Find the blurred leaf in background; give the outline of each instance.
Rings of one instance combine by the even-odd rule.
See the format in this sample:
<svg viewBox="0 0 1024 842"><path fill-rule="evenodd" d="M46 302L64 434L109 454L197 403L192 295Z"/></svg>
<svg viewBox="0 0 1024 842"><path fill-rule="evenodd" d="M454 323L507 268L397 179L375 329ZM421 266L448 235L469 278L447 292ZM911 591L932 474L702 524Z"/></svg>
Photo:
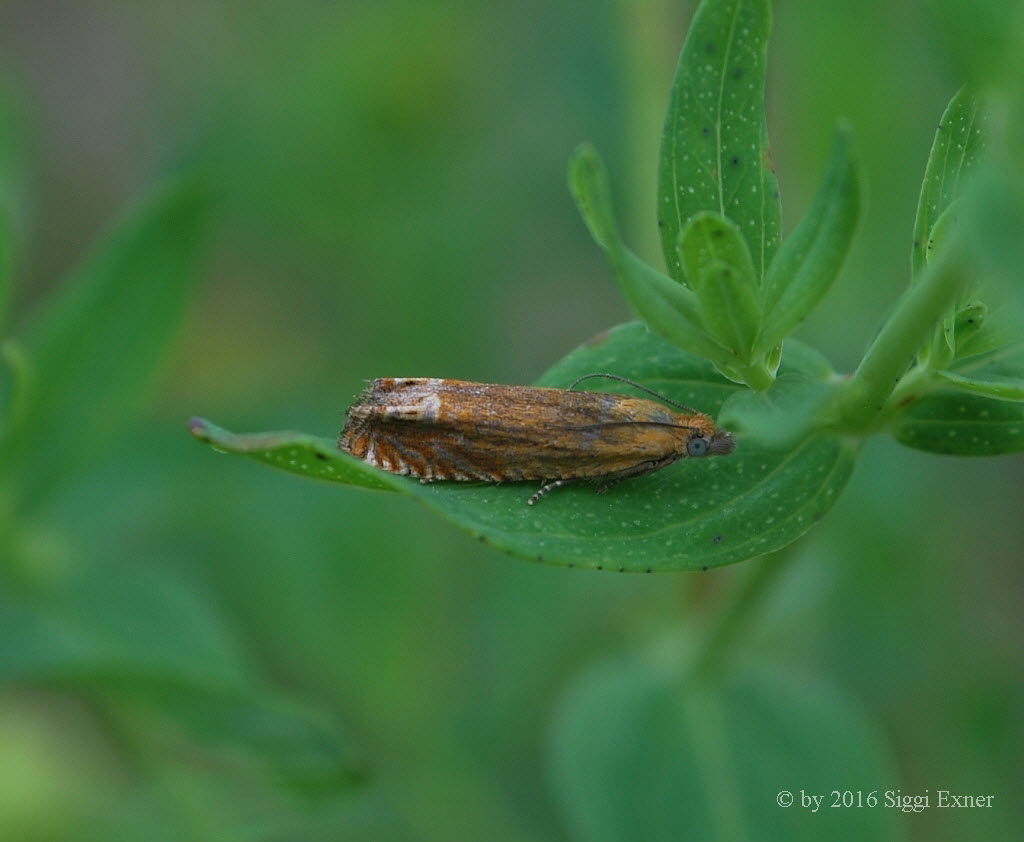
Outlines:
<svg viewBox="0 0 1024 842"><path fill-rule="evenodd" d="M183 434L183 420L197 411L244 428L309 429L330 439L363 379L397 373L529 383L578 343L626 317L607 269L580 223L564 186L564 162L581 137L594 138L616 173L642 169L650 192L626 203L643 213L622 222L652 236L660 117L692 3L425 4L117 3L95 0L77 4L18 4L7 12L0 48L29 155L12 213L14 283L5 336L26 337L29 316L58 285L171 158L197 166L217 200L203 291L175 343L160 340L171 374L161 387L138 375L154 402L114 432L71 475L55 467L30 519L16 519L18 584L4 583L5 618L31 617L4 663L39 669L69 650L104 655L107 670L78 671L73 681L5 685L0 706L0 836L29 839L587 839L552 776L552 729L602 663L636 664L685 619L697 635L738 571L632 578L509 560L401 498L305 482L200 449ZM1024 820L1010 785L1020 778L1024 700L1020 610L1019 458L969 461L918 453L881 441L869 444L844 498L810 538L750 641L748 653L866 701L864 733L884 732L899 777L871 784L908 791L977 788L997 795L992 812L912 816L904 824L911 839L1007 839ZM847 371L904 283L915 203L937 116L962 81L957 25L940 41L928 6L798 0L777 5L769 58L768 123L790 231L813 199L837 117L851 121L872 199L840 282L798 332ZM324 794L323 746L370 775ZM653 122L639 123L643 97L658 101ZM763 779L767 801L789 782ZM639 78L654 79L654 92L629 88Z"/></svg>

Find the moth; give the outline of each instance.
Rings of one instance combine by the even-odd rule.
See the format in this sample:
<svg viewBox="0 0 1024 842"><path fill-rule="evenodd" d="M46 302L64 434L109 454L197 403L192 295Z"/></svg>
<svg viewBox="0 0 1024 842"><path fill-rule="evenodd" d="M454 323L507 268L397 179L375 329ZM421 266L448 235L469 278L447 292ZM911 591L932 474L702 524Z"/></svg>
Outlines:
<svg viewBox="0 0 1024 842"><path fill-rule="evenodd" d="M710 416L671 401L627 379L612 374L593 374L580 378L567 390L481 383L437 378L376 378L349 409L338 443L339 449L388 472L419 477L422 483L438 480L494 482L541 480L543 486L526 501L531 506L555 488L583 480L597 481L599 494L625 479L653 473L681 459L730 454L736 445L730 432L717 429ZM597 376L623 382L674 406L674 410L646 398L573 390L581 382Z"/></svg>

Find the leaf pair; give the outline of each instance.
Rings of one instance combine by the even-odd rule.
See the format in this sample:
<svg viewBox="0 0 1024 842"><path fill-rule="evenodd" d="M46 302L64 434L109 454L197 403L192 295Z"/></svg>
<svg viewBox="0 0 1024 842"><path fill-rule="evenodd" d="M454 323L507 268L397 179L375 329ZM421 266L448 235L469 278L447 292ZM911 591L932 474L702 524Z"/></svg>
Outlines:
<svg viewBox="0 0 1024 842"><path fill-rule="evenodd" d="M703 4L695 16L680 57L663 133L659 178L658 215L668 276L645 264L621 242L614 222L606 175L595 150L585 145L574 154L569 170L570 188L596 241L605 250L622 291L634 310L653 328L679 347L710 359L725 376L761 392L770 386L779 364L782 340L812 311L835 280L850 245L859 212L859 179L847 130L841 130L824 181L803 221L780 248L781 211L776 179L771 166L764 115L764 81L771 8L764 0L729 0Z"/></svg>
<svg viewBox="0 0 1024 842"><path fill-rule="evenodd" d="M1020 328L1020 310L1013 298L992 312L979 297L982 277L970 280L945 312L927 344L919 352L917 369L905 378L906 384L893 398L906 406L894 415L894 435L906 445L935 452L965 455L990 455L1024 450L1024 340ZM977 268L991 265L989 245L980 221L991 218L992 193L984 188L994 163L986 160L988 119L977 94L964 87L950 100L937 130L926 167L918 205L912 253L912 279L918 285L951 252L968 252Z"/></svg>

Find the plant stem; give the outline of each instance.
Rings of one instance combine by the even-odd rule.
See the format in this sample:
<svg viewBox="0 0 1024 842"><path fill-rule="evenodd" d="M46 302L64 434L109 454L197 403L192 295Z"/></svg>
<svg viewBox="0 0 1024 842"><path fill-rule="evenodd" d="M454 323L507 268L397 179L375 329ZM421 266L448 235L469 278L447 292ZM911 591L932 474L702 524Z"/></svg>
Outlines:
<svg viewBox="0 0 1024 842"><path fill-rule="evenodd" d="M693 678L703 678L721 666L735 642L743 636L760 606L771 591L780 574L795 556L793 545L782 549L749 564L750 569L731 595L728 602L715 620L696 656L691 671Z"/></svg>
<svg viewBox="0 0 1024 842"><path fill-rule="evenodd" d="M757 392L765 392L775 381L775 375L767 367L763 359L748 365L737 367L739 373L743 378L744 383L751 389Z"/></svg>
<svg viewBox="0 0 1024 842"><path fill-rule="evenodd" d="M910 367L916 354L928 340L931 332L969 280L964 250L959 243L951 243L940 259L932 264L919 282L906 291L868 350L853 376L842 388L838 401L841 427L852 432L864 432L885 409L887 399Z"/></svg>

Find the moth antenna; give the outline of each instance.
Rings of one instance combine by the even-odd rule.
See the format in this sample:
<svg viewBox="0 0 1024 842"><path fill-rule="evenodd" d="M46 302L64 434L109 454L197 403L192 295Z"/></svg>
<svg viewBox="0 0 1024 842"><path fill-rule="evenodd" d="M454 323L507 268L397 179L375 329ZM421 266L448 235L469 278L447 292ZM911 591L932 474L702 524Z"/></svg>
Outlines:
<svg viewBox="0 0 1024 842"><path fill-rule="evenodd" d="M674 401L655 391L648 388L629 379L618 375L607 373L593 373L577 378L567 389L572 390L580 383L588 379L595 378L605 378L615 380L631 386L656 398L674 407L690 414L698 414L697 410Z"/></svg>

